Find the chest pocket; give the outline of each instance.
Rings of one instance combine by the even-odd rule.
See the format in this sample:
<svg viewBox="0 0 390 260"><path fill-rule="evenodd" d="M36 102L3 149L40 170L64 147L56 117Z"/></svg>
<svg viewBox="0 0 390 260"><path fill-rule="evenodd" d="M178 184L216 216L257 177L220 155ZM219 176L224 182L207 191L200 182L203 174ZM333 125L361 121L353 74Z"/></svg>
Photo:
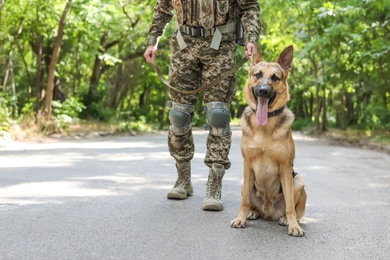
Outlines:
<svg viewBox="0 0 390 260"><path fill-rule="evenodd" d="M215 15L214 8L214 0L200 0L200 5L199 22L200 26L201 26L207 29L214 27L214 13Z"/></svg>
<svg viewBox="0 0 390 260"><path fill-rule="evenodd" d="M217 0L217 6L218 14L223 14L223 15L227 14L227 13L229 10L229 0Z"/></svg>
<svg viewBox="0 0 390 260"><path fill-rule="evenodd" d="M225 24L228 20L229 4L229 0L217 0L217 11L215 19L217 25Z"/></svg>
<svg viewBox="0 0 390 260"><path fill-rule="evenodd" d="M174 7L175 11L177 17L176 17L178 24L183 25L184 19L183 9L182 2L181 0L172 0L172 6Z"/></svg>

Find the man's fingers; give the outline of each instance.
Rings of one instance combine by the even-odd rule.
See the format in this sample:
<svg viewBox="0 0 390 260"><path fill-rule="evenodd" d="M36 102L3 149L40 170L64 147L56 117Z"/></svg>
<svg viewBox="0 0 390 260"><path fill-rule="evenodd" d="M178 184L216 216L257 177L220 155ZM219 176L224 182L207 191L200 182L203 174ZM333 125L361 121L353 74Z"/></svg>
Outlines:
<svg viewBox="0 0 390 260"><path fill-rule="evenodd" d="M250 58L251 54L252 55L254 48L254 44L252 43L248 43L246 46L245 56L246 58Z"/></svg>
<svg viewBox="0 0 390 260"><path fill-rule="evenodd" d="M157 50L158 49L153 46L148 46L148 47L145 52L144 55L145 58L148 63L151 63L152 58L156 58Z"/></svg>

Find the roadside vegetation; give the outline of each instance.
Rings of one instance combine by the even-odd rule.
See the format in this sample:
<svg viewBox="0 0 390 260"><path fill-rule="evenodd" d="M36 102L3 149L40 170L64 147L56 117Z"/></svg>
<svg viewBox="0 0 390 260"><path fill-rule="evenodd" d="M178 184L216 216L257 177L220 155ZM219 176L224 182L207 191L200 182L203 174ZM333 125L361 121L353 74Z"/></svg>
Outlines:
<svg viewBox="0 0 390 260"><path fill-rule="evenodd" d="M165 86L160 82L151 65L144 61L145 40L151 20L155 0L69 0L65 1L23 0L0 0L0 139L20 140L56 134L69 135L81 132L94 131L114 133L133 133L165 129L169 126L167 102L170 97ZM297 117L293 129L312 134L334 137L358 143L364 140L369 143L390 144L390 17L390 2L383 0L302 1L278 1L260 1L262 27L260 47L265 60L275 60L276 54L289 45L294 45L295 51L293 70L289 77L291 100L289 105ZM237 97L230 108L235 123L246 106L242 91L246 81L249 62L237 72ZM168 37L175 27L172 21L159 45L158 62L164 73L168 73L169 51ZM203 107L199 101L193 122L194 126L202 126L204 122ZM243 57L243 47L238 48L237 61Z"/></svg>

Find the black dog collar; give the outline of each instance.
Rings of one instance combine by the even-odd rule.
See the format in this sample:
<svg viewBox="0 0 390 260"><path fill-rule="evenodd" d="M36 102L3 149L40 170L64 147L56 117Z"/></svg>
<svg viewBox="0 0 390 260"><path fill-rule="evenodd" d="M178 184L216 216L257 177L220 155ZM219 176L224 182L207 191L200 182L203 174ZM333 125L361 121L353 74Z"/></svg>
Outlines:
<svg viewBox="0 0 390 260"><path fill-rule="evenodd" d="M287 106L283 106L282 108L275 110L271 112L268 112L268 117L271 117L276 116L280 114L285 110L283 109Z"/></svg>
<svg viewBox="0 0 390 260"><path fill-rule="evenodd" d="M269 112L268 113L268 118L276 116L280 114L285 110L283 109L287 106L283 106L282 108ZM255 114L256 112L256 110L252 109Z"/></svg>

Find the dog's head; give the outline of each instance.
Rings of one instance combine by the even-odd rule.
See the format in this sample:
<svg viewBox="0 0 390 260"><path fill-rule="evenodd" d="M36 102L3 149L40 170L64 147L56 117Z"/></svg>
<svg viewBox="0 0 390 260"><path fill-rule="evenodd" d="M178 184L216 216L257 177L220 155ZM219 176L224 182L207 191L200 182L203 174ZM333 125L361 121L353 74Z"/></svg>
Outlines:
<svg viewBox="0 0 390 260"><path fill-rule="evenodd" d="M287 80L288 75L291 70L293 55L293 46L290 46L283 50L278 57L275 62L266 62L262 57L258 47L258 45L252 55L252 62L250 68L250 74L244 91L247 104L254 110L256 111L256 120L259 125L263 126L267 124L268 120L268 111L271 112L284 107L289 100L289 96Z"/></svg>

